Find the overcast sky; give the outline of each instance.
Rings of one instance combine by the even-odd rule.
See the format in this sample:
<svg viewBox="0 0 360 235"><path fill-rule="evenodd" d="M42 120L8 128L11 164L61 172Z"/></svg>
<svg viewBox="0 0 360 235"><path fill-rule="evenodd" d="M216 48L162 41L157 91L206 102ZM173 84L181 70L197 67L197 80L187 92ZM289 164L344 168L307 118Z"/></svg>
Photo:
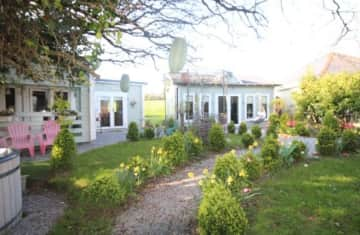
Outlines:
<svg viewBox="0 0 360 235"><path fill-rule="evenodd" d="M261 38L257 37L251 29L241 29L237 36L230 37L227 33L225 27L216 25L212 28L202 27L198 30L205 34L214 34L230 44L214 38L194 33L190 34L184 32L183 36L195 46L196 50L193 54L202 59L194 64L187 64L183 70L198 71L219 71L223 69L231 71L236 75L249 78L284 83L292 79L305 65L330 52L338 52L360 57L360 46L358 35L360 23L359 16L355 16L351 24L352 32L335 45L341 31L340 21L334 20L330 12L323 8L323 0L283 0L283 12L280 6L280 0L270 0L264 7L264 12L269 21L268 27L260 30ZM162 93L162 83L163 75L169 71L167 61L157 61L157 71L150 61L144 65L130 66L119 66L104 62L97 71L102 78L119 79L123 73L128 73L131 80L144 81L149 84L146 88L146 93ZM360 0L342 0L344 8L360 11ZM333 7L332 4L325 7ZM235 29L238 25L232 25Z"/></svg>

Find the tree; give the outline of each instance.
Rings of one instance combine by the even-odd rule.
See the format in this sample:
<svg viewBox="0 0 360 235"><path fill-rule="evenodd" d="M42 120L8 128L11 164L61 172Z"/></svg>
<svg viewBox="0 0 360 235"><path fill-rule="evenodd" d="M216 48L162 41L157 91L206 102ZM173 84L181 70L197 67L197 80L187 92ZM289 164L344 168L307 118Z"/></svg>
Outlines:
<svg viewBox="0 0 360 235"><path fill-rule="evenodd" d="M298 114L309 118L316 123L320 123L327 111L332 111L338 119L342 119L349 113L356 113L360 112L360 73L351 74L347 73L327 74L320 77L317 77L311 73L309 73L304 76L300 86L300 91L295 93L294 96L297 106L297 110Z"/></svg>
<svg viewBox="0 0 360 235"><path fill-rule="evenodd" d="M0 0L0 70L3 82L6 74L14 68L17 75L36 80L67 80L71 82L81 82L87 79L85 74L90 73L95 75L94 71L101 61L108 61L116 63L135 62L142 58L150 57L154 60L165 56L168 51L172 41L179 32L185 29L195 30L198 25L219 21L227 24L226 17L235 15L242 18L245 24L254 29L265 24L266 19L261 10L261 5L266 1L256 1L249 3L239 3L229 0L203 0L199 1L177 0L95 0L92 1L67 0ZM102 56L105 48L100 44L100 40L120 54L116 59ZM138 44L137 39L143 42Z"/></svg>
<svg viewBox="0 0 360 235"><path fill-rule="evenodd" d="M220 23L226 24L230 28L236 28L240 26L229 21L237 18L247 26L256 32L259 27L266 26L267 20L262 7L267 0L238 1L230 0L91 0L0 0L0 81L4 82L6 76L13 68L17 76L38 80L49 80L53 81L64 80L72 82L82 82L86 80L86 74L92 74L102 60L117 63L136 62L144 58L150 58L154 61L167 55L172 40L181 32L195 32L199 26L205 24L212 25ZM341 21L345 33L351 30L350 23L344 15L353 12L343 8L334 0L324 0L324 8L330 11L333 16ZM105 57L103 53L106 46L111 47L110 57ZM116 60L112 53L117 53ZM105 42L105 47L100 43Z"/></svg>

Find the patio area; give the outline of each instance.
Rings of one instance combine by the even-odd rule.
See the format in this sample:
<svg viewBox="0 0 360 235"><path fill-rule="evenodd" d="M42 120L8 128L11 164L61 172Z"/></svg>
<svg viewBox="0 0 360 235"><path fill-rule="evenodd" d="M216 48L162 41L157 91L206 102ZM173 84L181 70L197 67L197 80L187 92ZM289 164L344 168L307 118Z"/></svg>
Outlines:
<svg viewBox="0 0 360 235"><path fill-rule="evenodd" d="M78 153L81 153L104 146L114 144L120 142L122 142L126 140L126 129L122 129L122 130L111 131L107 132L97 132L96 136L96 140L90 142L84 143L80 143L77 145L78 151ZM37 148L35 152L35 157L31 158L26 150L21 152L21 160L22 162L31 161L42 161L49 160L50 158L51 148L49 147L47 151L45 156L42 156L38 150Z"/></svg>

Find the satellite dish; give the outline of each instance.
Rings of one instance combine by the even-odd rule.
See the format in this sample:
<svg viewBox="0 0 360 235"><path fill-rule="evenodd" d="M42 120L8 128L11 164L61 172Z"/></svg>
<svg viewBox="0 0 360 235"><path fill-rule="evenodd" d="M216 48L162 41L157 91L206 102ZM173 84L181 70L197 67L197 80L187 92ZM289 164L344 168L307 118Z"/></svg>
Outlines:
<svg viewBox="0 0 360 235"><path fill-rule="evenodd" d="M187 51L187 47L186 40L183 38L175 38L171 46L170 51L169 60L169 64L170 72L172 73L176 73L180 71L183 67L185 63L186 59Z"/></svg>
<svg viewBox="0 0 360 235"><path fill-rule="evenodd" d="M121 78L120 85L120 87L122 92L128 92L129 88L129 83L130 79L128 74L123 74Z"/></svg>

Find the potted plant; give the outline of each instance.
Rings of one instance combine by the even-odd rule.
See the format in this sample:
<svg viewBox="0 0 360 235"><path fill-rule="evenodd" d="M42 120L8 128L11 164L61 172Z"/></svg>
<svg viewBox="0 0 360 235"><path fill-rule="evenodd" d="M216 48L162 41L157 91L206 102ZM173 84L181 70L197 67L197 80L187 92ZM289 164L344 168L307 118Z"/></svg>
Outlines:
<svg viewBox="0 0 360 235"><path fill-rule="evenodd" d="M72 121L76 120L78 114L76 111L72 110L70 110L70 103L66 100L63 99L59 97L58 96L55 100L54 104L52 108L55 112L56 116L61 119L66 120Z"/></svg>
<svg viewBox="0 0 360 235"><path fill-rule="evenodd" d="M5 122L9 122L13 121L14 111L14 109L12 108L11 108L4 110L0 111L0 121Z"/></svg>

